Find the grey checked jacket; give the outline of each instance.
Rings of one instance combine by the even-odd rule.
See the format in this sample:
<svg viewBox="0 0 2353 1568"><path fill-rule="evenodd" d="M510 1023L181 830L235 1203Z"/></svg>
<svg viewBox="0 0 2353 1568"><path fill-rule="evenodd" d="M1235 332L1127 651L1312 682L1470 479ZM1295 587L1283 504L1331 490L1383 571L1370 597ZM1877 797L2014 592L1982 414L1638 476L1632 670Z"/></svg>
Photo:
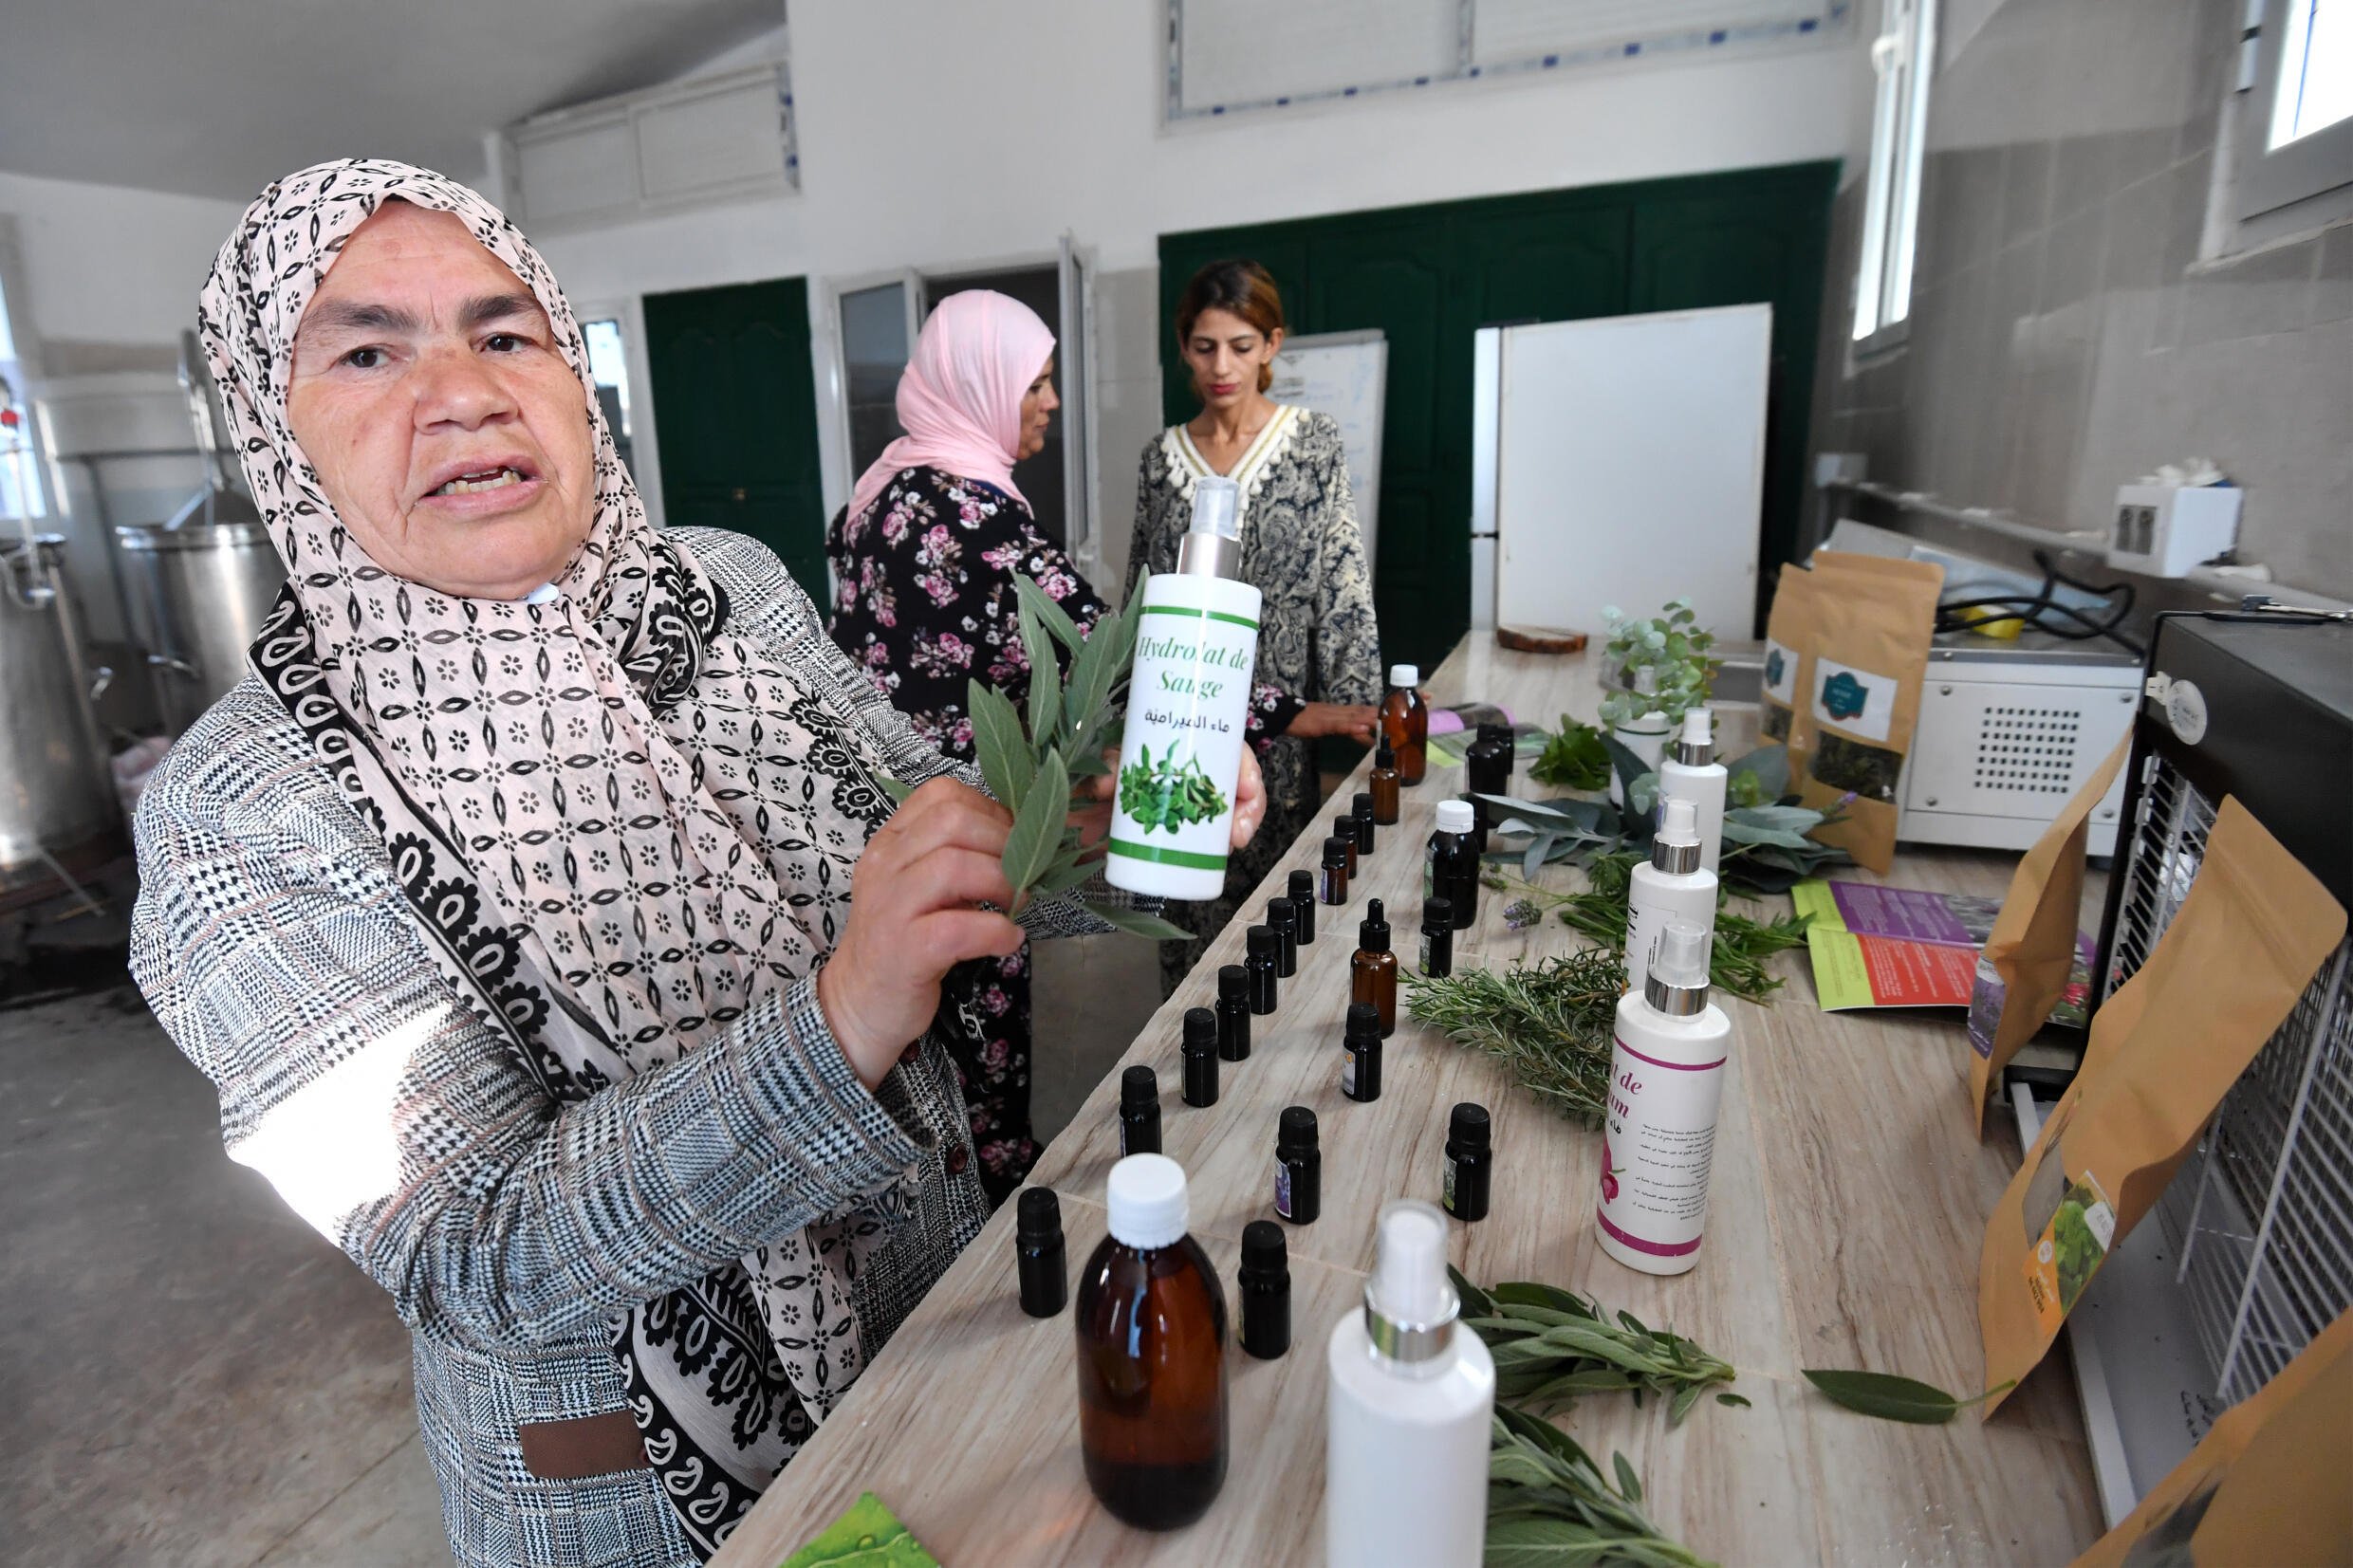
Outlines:
<svg viewBox="0 0 2353 1568"><path fill-rule="evenodd" d="M572 1104L552 1102L434 968L380 839L335 790L302 730L250 674L181 737L150 780L135 821L142 891L134 920L132 971L166 1031L219 1089L224 1142L385 1289L413 1336L417 1403L454 1557L470 1568L667 1568L696 1559L649 1468L576 1481L541 1480L524 1467L516 1424L599 1415L624 1408L609 1323L633 1305L687 1285L828 1210L855 1204L896 1227L856 1287L862 1337L878 1349L985 1221L953 1064L930 1036L870 1094L850 1070L804 980L695 1053ZM674 530L730 596L730 627L788 661L837 713L863 727L893 775L911 784L945 773L980 784L923 744L824 636L818 612L764 545L713 529ZM1038 936L1109 929L1071 902L1040 904L1023 921Z"/></svg>

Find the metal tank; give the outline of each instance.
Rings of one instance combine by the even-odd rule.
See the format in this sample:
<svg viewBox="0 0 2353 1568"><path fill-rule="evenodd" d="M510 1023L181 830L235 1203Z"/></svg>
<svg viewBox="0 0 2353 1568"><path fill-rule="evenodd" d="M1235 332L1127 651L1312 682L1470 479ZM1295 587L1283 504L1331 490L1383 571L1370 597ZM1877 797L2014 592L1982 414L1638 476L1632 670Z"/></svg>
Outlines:
<svg viewBox="0 0 2353 1568"><path fill-rule="evenodd" d="M97 692L83 659L81 620L62 566L61 535L0 541L0 888L46 878L55 874L55 860L117 834L119 812L103 743L90 704ZM111 672L99 671L99 686Z"/></svg>
<svg viewBox="0 0 2353 1568"><path fill-rule="evenodd" d="M257 521L189 521L176 525L126 525L116 527L117 562L133 642L146 653L165 734L176 736L245 675L249 649L286 579L284 568L264 525ZM221 504L243 499L221 493Z"/></svg>

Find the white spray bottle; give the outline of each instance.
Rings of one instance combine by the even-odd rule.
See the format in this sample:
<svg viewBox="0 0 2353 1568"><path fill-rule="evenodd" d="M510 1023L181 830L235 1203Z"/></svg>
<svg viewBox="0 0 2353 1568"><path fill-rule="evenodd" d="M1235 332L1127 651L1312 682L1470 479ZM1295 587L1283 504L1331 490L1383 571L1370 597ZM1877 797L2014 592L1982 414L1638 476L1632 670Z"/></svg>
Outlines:
<svg viewBox="0 0 2353 1568"><path fill-rule="evenodd" d="M1679 1274L1694 1267L1703 1230L1731 1028L1728 1017L1709 1001L1711 932L1677 919L1664 928L1643 988L1621 998L1616 1016L1616 1037L1605 1112L1597 1243L1607 1255L1630 1267L1658 1275Z"/></svg>
<svg viewBox="0 0 2353 1568"><path fill-rule="evenodd" d="M1147 579L1137 639L1104 875L1111 887L1186 901L1216 898L1224 890L1232 808L1246 732L1262 596L1257 588L1232 579L1239 561L1240 489L1231 480L1209 474L1195 480L1191 525L1179 546L1176 570Z"/></svg>
<svg viewBox="0 0 2353 1568"><path fill-rule="evenodd" d="M1482 1559L1487 1502L1487 1468L1495 1386L1493 1358L1477 1335L1455 1322L1460 1305L1445 1273L1446 1220L1429 1203L1399 1199L1382 1207L1378 1225L1378 1262L1361 1311L1342 1319L1329 1337L1325 1503L1326 1562L1337 1568L1477 1568Z"/></svg>
<svg viewBox="0 0 2353 1568"><path fill-rule="evenodd" d="M1729 778L1726 766L1715 760L1712 711L1703 706L1687 711L1681 733L1658 769L1658 786L1661 801L1686 800L1694 804L1701 867L1713 876L1719 872L1723 823Z"/></svg>
<svg viewBox="0 0 2353 1568"><path fill-rule="evenodd" d="M1640 996L1658 934L1670 920L1682 919L1712 932L1717 907L1717 876L1701 867L1701 846L1695 831L1694 808L1689 801L1670 800L1664 802L1649 863L1636 865L1630 876L1628 893L1628 935L1625 958L1629 995Z"/></svg>

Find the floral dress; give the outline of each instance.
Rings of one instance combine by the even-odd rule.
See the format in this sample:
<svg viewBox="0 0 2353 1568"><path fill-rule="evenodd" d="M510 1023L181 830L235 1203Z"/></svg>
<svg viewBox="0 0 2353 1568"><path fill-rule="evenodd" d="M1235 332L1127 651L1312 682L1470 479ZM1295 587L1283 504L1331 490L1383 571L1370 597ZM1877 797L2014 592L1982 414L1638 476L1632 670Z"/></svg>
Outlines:
<svg viewBox="0 0 2353 1568"><path fill-rule="evenodd" d="M1244 491L1239 576L1264 594L1249 732L1264 774L1269 808L1254 840L1230 858L1224 895L1213 902L1169 905L1170 917L1197 933L1195 943L1161 945L1164 994L1185 974L1274 863L1285 858L1323 804L1312 743L1283 734L1306 701L1371 705L1381 696L1379 639L1367 563L1336 421L1323 414L1283 405L1229 474ZM1213 470L1181 424L1170 427L1144 446L1129 567L1170 571L1190 521L1194 482Z"/></svg>
<svg viewBox="0 0 2353 1568"><path fill-rule="evenodd" d="M1018 628L1014 571L1030 576L1087 633L1107 608L1062 550L1039 533L1026 506L991 485L926 467L904 470L857 517L838 515L827 538L828 556L837 585L828 633L917 731L952 758L971 761L973 751L967 681L975 675L1020 706L1026 701L1029 665ZM994 1204L1018 1187L1038 1154L1030 1125L1030 955L1026 946L1009 958L973 960L949 972L937 1025L962 1081L984 1188Z"/></svg>

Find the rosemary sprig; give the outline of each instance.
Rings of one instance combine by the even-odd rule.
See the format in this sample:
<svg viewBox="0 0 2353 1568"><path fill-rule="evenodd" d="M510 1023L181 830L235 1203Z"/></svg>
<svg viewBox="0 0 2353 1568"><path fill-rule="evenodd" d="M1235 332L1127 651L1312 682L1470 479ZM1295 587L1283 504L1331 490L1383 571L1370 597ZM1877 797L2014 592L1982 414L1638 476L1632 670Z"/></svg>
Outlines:
<svg viewBox="0 0 2353 1568"><path fill-rule="evenodd" d="M1453 1039L1499 1058L1523 1086L1562 1112L1589 1125L1598 1125L1603 1109L1613 1047L1613 1022L1625 981L1621 956L1618 951L1593 949L1500 970L1466 969L1437 980L1405 973L1411 1015Z"/></svg>
<svg viewBox="0 0 2353 1568"><path fill-rule="evenodd" d="M1555 893L1491 868L1482 878L1490 888L1517 895L1506 912L1508 921L1517 927L1531 923L1542 909L1551 908L1563 923L1607 949L1622 951L1628 935L1628 890L1632 870L1641 858L1626 852L1597 857L1586 865L1588 887L1576 892ZM1785 982L1768 970L1764 960L1784 950L1806 944L1806 924L1792 914L1761 921L1731 910L1720 891L1711 962L1711 987L1752 1002L1765 1003Z"/></svg>
<svg viewBox="0 0 2353 1568"><path fill-rule="evenodd" d="M1498 1396L1540 1405L1566 1403L1586 1393L1629 1390L1639 1404L1645 1391L1667 1402L1669 1426L1677 1425L1711 1388L1734 1381L1735 1368L1670 1331L1653 1331L1629 1313L1608 1314L1597 1301L1534 1282L1510 1282L1484 1291L1449 1267L1466 1321L1489 1347L1496 1364Z"/></svg>
<svg viewBox="0 0 2353 1568"><path fill-rule="evenodd" d="M1498 1404L1491 1435L1488 1516L1484 1560L1488 1568L1554 1568L1558 1565L1638 1564L1638 1568L1713 1568L1709 1561L1660 1533L1640 1508L1643 1487L1624 1455L1613 1453L1616 1486L1581 1447L1550 1422Z"/></svg>

